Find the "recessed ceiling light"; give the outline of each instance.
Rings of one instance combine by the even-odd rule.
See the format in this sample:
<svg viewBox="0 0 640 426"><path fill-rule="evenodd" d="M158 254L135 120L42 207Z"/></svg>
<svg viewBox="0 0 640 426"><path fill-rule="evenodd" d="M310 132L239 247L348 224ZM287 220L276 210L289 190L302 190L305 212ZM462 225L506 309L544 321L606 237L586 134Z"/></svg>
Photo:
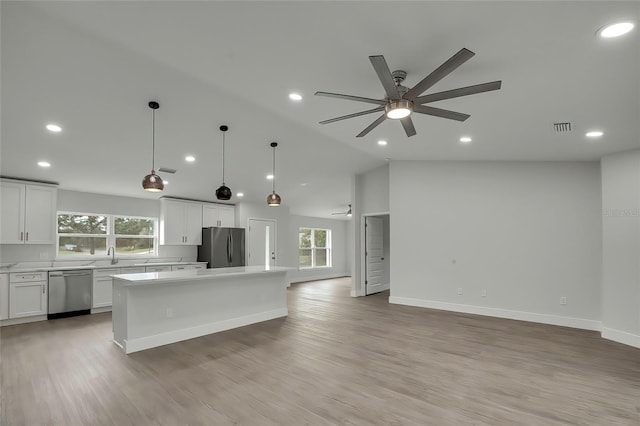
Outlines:
<svg viewBox="0 0 640 426"><path fill-rule="evenodd" d="M274 175L270 174L265 177L269 180L272 180L274 177Z"/></svg>
<svg viewBox="0 0 640 426"><path fill-rule="evenodd" d="M604 133L601 131L591 131L587 133L586 132L586 136L591 138L595 138L603 136Z"/></svg>
<svg viewBox="0 0 640 426"><path fill-rule="evenodd" d="M379 140L378 143L378 145L383 146L387 145L387 141L383 140Z"/></svg>
<svg viewBox="0 0 640 426"><path fill-rule="evenodd" d="M38 166L45 168L49 167L52 165L48 162L44 161L40 161L36 164L38 164Z"/></svg>
<svg viewBox="0 0 640 426"><path fill-rule="evenodd" d="M296 93L290 93L288 98L294 101L300 101L302 100L302 96L300 94Z"/></svg>
<svg viewBox="0 0 640 426"><path fill-rule="evenodd" d="M195 157L191 155L189 155L185 157L185 160L188 162L193 162L195 161Z"/></svg>
<svg viewBox="0 0 640 426"><path fill-rule="evenodd" d="M464 143L468 143L472 142L472 138L470 137L468 137L464 136L466 137L462 137L458 140L460 140L460 142Z"/></svg>
<svg viewBox="0 0 640 426"><path fill-rule="evenodd" d="M598 32L601 37L606 38L612 38L621 36L629 32L634 28L634 24L630 22L620 22L622 23L617 23L605 26L601 28Z"/></svg>
<svg viewBox="0 0 640 426"><path fill-rule="evenodd" d="M239 197L243 197L244 195L244 193L240 192L236 194L238 198Z"/></svg>
<svg viewBox="0 0 640 426"><path fill-rule="evenodd" d="M58 125L51 123L46 125L46 129L52 132L61 132L62 130L62 128Z"/></svg>
<svg viewBox="0 0 640 426"><path fill-rule="evenodd" d="M308 183L301 183L300 186L304 186L303 187L308 185L306 184Z"/></svg>
<svg viewBox="0 0 640 426"><path fill-rule="evenodd" d="M165 180L163 180L163 184L165 185L169 184L169 181Z"/></svg>

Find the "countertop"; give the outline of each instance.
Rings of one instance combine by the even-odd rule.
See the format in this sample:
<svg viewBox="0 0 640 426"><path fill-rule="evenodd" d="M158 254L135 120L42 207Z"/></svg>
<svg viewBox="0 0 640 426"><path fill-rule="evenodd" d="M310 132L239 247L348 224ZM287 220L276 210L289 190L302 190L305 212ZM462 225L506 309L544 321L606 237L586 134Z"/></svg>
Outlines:
<svg viewBox="0 0 640 426"><path fill-rule="evenodd" d="M43 272L65 270L82 270L105 269L118 268L141 267L163 266L176 265L185 265L206 264L206 262L198 262L195 261L191 262L154 262L130 264L124 264L88 265L62 266L58 266L24 267L0 268L0 273L13 273L36 272Z"/></svg>
<svg viewBox="0 0 640 426"><path fill-rule="evenodd" d="M224 277L245 276L275 273L284 273L297 268L289 267L271 267L267 269L263 266L246 266L242 267L218 268L210 269L157 272L153 272L113 275L113 278L124 281L125 286L145 285L159 283L185 281L191 281L210 280L217 277Z"/></svg>

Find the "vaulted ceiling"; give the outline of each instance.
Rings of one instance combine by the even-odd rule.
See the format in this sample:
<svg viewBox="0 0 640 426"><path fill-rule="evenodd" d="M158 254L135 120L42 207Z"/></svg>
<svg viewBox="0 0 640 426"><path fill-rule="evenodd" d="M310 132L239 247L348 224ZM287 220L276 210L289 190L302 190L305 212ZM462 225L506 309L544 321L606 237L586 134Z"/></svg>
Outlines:
<svg viewBox="0 0 640 426"><path fill-rule="evenodd" d="M344 209L350 201L351 176L395 160L513 160L594 161L607 154L640 147L640 28L618 39L601 39L595 34L602 25L621 20L640 21L640 2L397 2L313 2L217 2L147 1L109 2L1 2L2 175L59 182L64 189L139 197L172 196L215 201L214 189L221 184L221 124L227 124L226 183L235 193L244 192L243 200L265 203L272 184L264 177L271 172L271 141L278 141L276 188L293 213L323 217ZM373 114L321 126L319 121L372 108L368 104L314 96L315 91L336 92L381 99L385 94L367 56L384 55L390 68L407 71L406 86L414 85L464 46L477 54L426 93L502 79L502 90L438 102L431 105L472 115L465 123L423 115L413 115L417 135L408 139L399 123L388 119L362 139L354 137L377 117ZM156 165L177 169L176 175L162 175L169 182L161 195L143 192L140 181L151 169L151 111L146 104L152 99L161 103L156 115ZM572 122L572 132L554 133L554 122ZM605 133L600 139L587 139L584 133L597 128ZM54 134L44 129L47 123L58 123L64 130ZM293 91L304 97L297 103L287 97ZM460 144L460 136L472 136L472 144ZM46 170L35 165L42 160L52 163ZM197 159L192 164L183 160L189 153Z"/></svg>

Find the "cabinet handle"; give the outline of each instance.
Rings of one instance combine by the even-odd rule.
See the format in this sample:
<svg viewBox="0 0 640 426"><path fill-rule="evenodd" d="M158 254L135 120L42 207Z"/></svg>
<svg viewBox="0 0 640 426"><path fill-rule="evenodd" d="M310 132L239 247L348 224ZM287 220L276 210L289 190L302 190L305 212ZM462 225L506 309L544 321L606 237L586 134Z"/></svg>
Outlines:
<svg viewBox="0 0 640 426"><path fill-rule="evenodd" d="M187 240L187 236L184 237L184 241L186 244Z"/></svg>
<svg viewBox="0 0 640 426"><path fill-rule="evenodd" d="M42 293L45 294L45 285L42 285Z"/></svg>
<svg viewBox="0 0 640 426"><path fill-rule="evenodd" d="M24 233L25 232L21 231L20 236L20 241L23 241Z"/></svg>
<svg viewBox="0 0 640 426"><path fill-rule="evenodd" d="M24 241L28 241L28 237L29 233L27 231L26 234L26 240Z"/></svg>

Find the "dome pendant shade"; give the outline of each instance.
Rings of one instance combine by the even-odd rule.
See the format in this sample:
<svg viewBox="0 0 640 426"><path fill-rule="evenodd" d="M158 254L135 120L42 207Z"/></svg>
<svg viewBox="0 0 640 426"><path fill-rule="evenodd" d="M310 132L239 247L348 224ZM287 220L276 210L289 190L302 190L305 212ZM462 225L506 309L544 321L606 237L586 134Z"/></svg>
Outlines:
<svg viewBox="0 0 640 426"><path fill-rule="evenodd" d="M273 193L268 195L267 200L268 206L279 206L281 203L281 198L277 193L273 192Z"/></svg>
<svg viewBox="0 0 640 426"><path fill-rule="evenodd" d="M160 176L155 173L155 170L151 170L151 174L145 176L142 182L142 187L143 185L144 190L151 192L160 192L164 189L164 185L163 180Z"/></svg>
<svg viewBox="0 0 640 426"><path fill-rule="evenodd" d="M155 110L159 108L159 103L154 101L150 101L148 105L152 110L152 166L151 173L145 176L142 182L142 186L144 190L151 192L161 192L164 188L164 183L162 178L155 173Z"/></svg>
<svg viewBox="0 0 640 426"><path fill-rule="evenodd" d="M218 200L223 200L225 201L231 199L232 195L232 192L230 188L226 186L225 181L225 134L229 127L225 125L221 125L219 129L221 130L223 135L222 152L222 185L216 189L215 193Z"/></svg>
<svg viewBox="0 0 640 426"><path fill-rule="evenodd" d="M268 195L267 199L267 203L271 208L271 206L275 207L280 206L282 201L280 196L276 193L275 188L275 151L278 144L277 142L271 142L270 145L273 149L273 162L272 177L273 175L272 184L272 193Z"/></svg>
<svg viewBox="0 0 640 426"><path fill-rule="evenodd" d="M221 186L216 189L215 193L218 200L227 200L231 199L232 195L232 191L229 187L225 186L224 181Z"/></svg>

